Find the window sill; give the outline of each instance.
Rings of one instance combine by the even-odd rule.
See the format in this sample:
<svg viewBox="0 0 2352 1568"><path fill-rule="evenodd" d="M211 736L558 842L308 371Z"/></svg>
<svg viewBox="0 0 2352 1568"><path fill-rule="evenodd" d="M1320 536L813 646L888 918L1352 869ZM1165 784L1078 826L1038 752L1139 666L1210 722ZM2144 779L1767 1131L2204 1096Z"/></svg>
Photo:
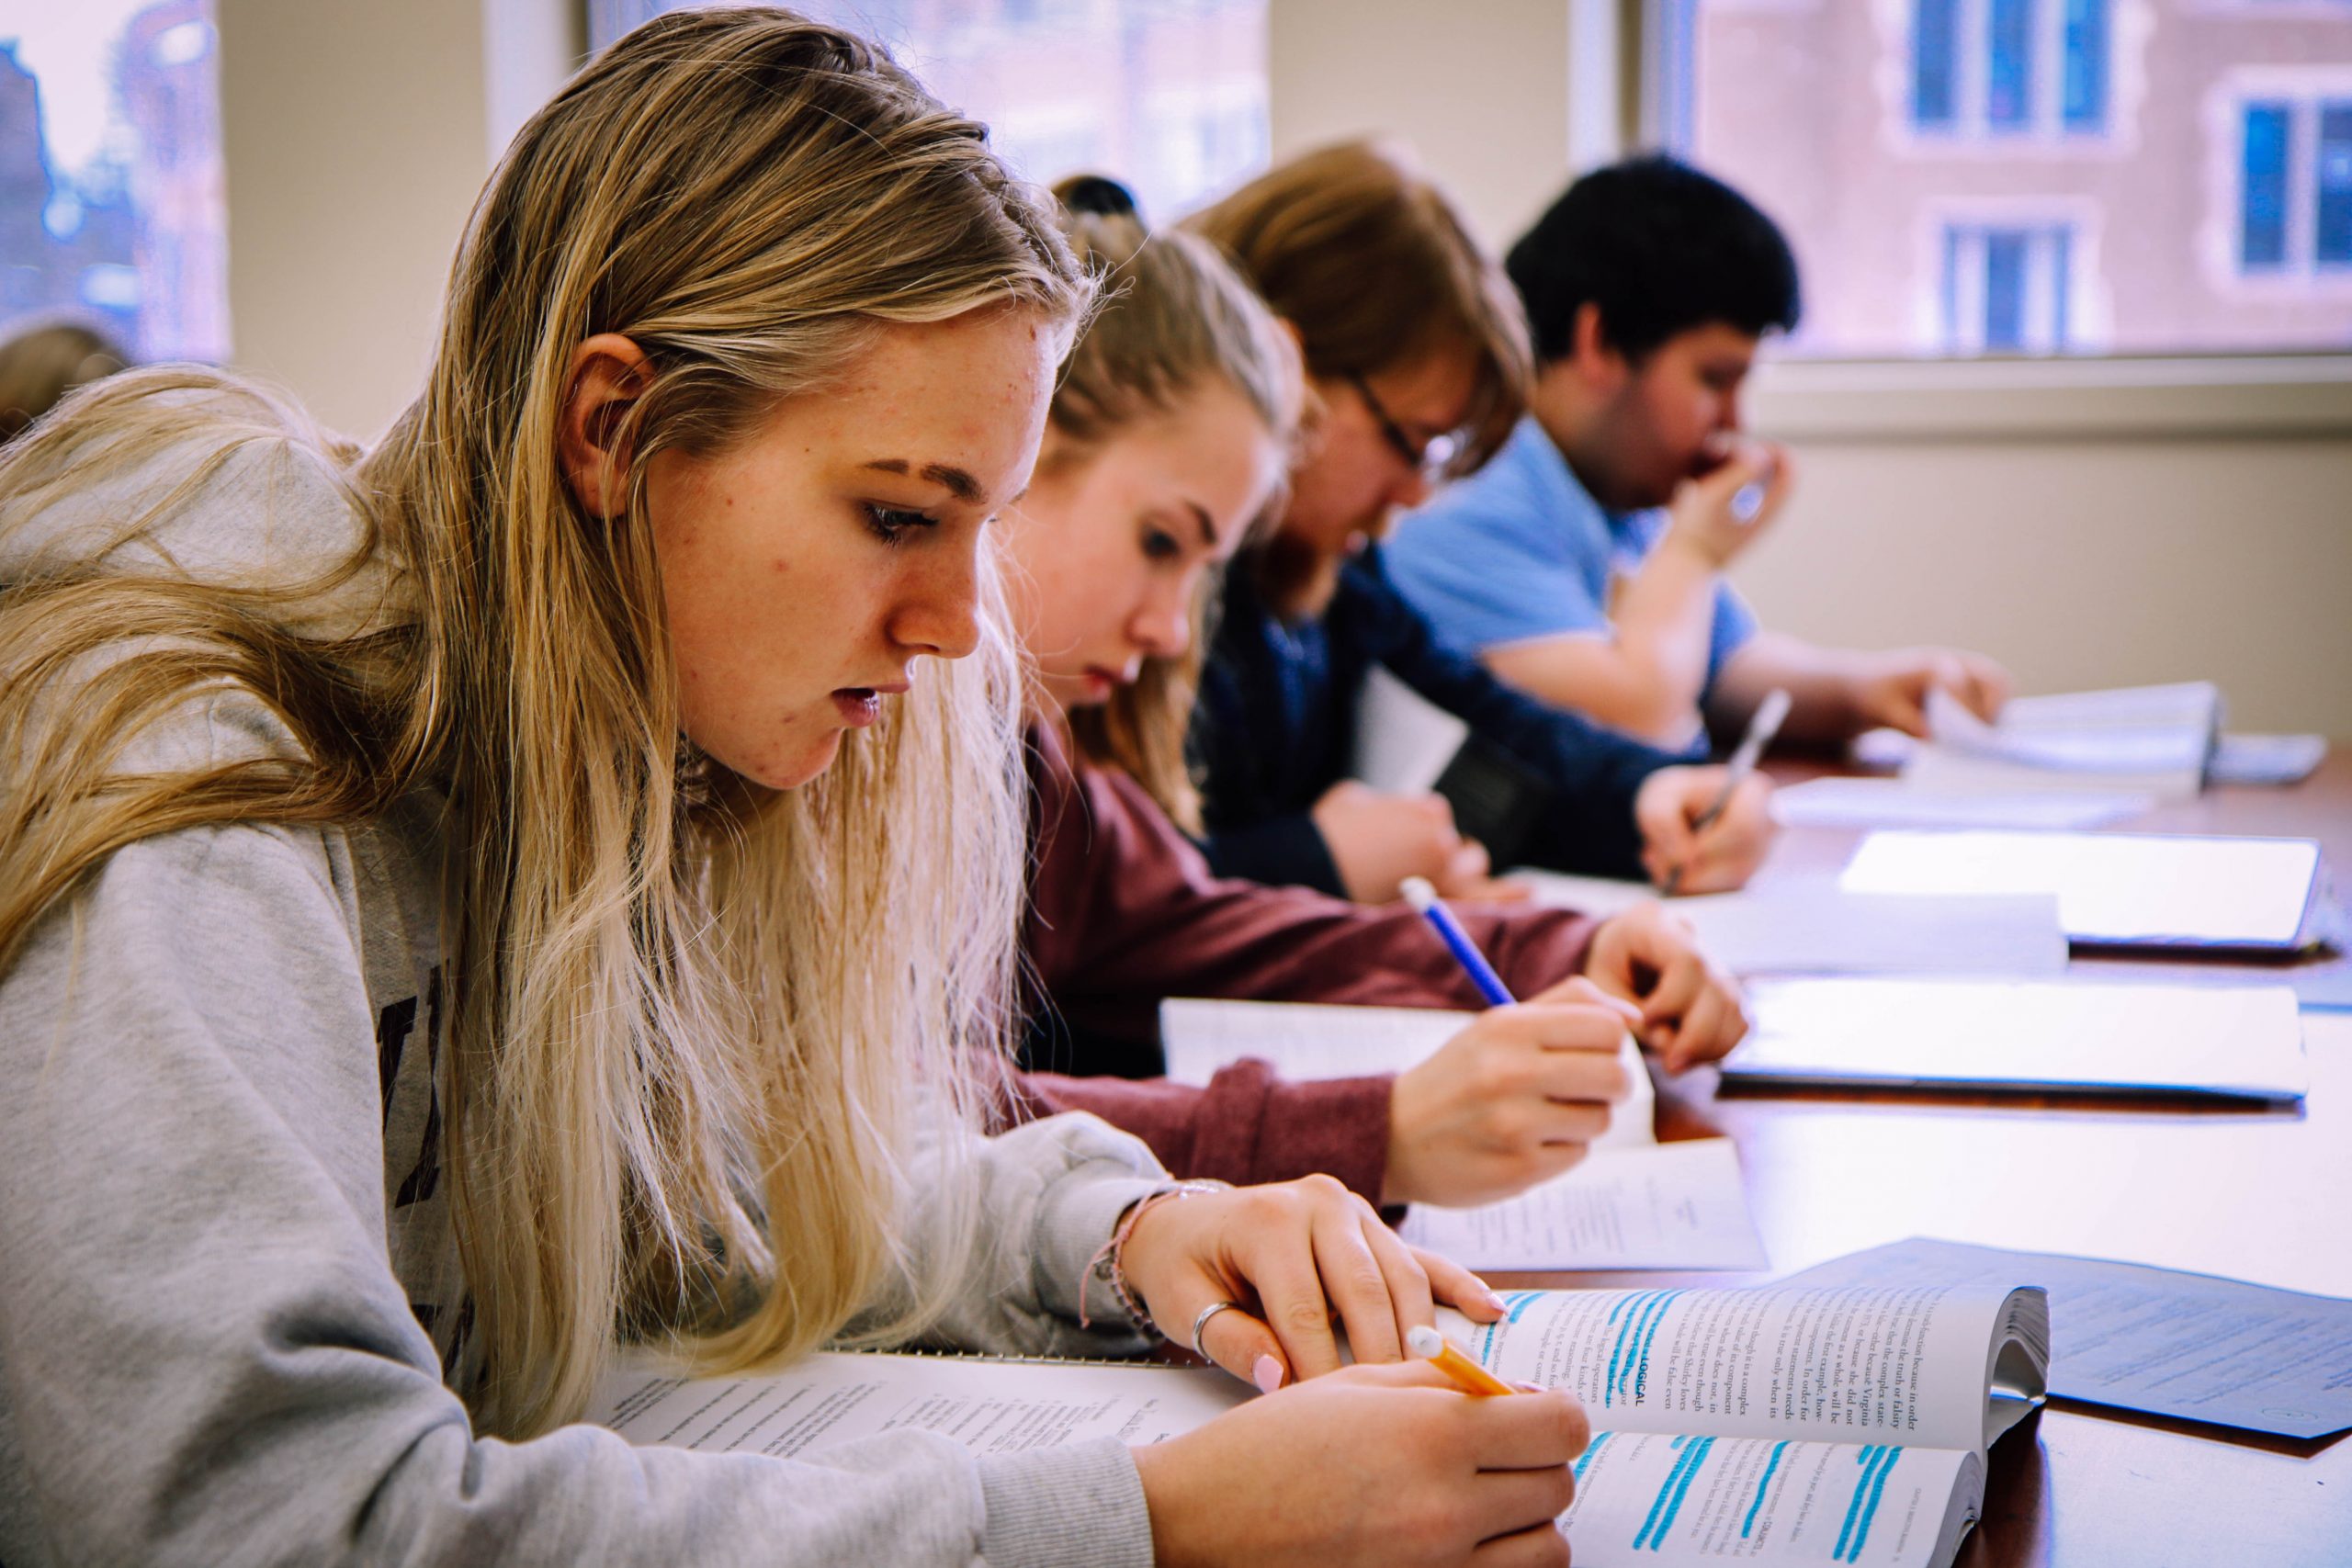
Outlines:
<svg viewBox="0 0 2352 1568"><path fill-rule="evenodd" d="M2352 355L2286 355L2236 357L2013 359L1949 361L1764 361L1749 382L1748 420L1760 434L1784 440L1839 443L1896 443L2079 439L2310 438L2352 434Z"/></svg>

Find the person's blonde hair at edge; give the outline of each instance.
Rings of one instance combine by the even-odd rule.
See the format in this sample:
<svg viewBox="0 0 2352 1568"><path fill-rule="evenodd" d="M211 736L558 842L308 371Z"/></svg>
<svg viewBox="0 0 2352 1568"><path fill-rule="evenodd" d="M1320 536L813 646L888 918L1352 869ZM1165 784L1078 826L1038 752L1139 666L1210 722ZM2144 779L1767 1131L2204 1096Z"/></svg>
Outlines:
<svg viewBox="0 0 2352 1568"><path fill-rule="evenodd" d="M1287 451L1299 433L1304 386L1298 348L1273 314L1212 245L1182 231L1149 231L1124 187L1098 175L1079 175L1057 184L1063 228L1102 288L1100 305L1065 365L1050 410L1049 467L1087 463L1123 431L1144 420L1171 412L1203 387L1222 381L1242 396L1277 444ZM1196 835L1203 831L1199 790L1186 746L1219 573L1206 572L1193 603L1191 637L1181 655L1146 657L1135 683L1115 689L1103 704L1072 709L1068 717L1074 745L1081 759L1131 774L1178 826ZM1272 497L1253 528L1280 513L1282 496Z"/></svg>
<svg viewBox="0 0 2352 1568"><path fill-rule="evenodd" d="M175 829L238 823L344 825L378 816L414 790L447 790L454 818L445 940L457 965L445 1156L482 1367L465 1394L484 1431L526 1437L578 1416L620 1336L663 1337L714 1369L790 1359L840 1335L866 1344L919 1331L982 1238L971 1183L935 1180L937 1226L913 1232L905 1202L935 1141L967 1137L999 1090L1023 882L1018 662L989 570L976 655L934 665L814 784L771 795L695 757L683 739L646 505L646 466L657 452L722 450L783 399L821 389L882 322L927 322L992 306L1032 310L1057 334L1073 331L1091 296L1043 196L1011 181L978 125L947 111L872 45L777 9L684 12L653 20L610 47L524 127L483 192L459 247L426 389L371 452L331 444L282 400L230 377L187 368L133 373L89 389L0 465L0 540L100 472L200 441L209 470L252 445L315 449L339 466L369 533L358 558L323 580L267 590L55 569L0 589L0 745L13 773L0 809L0 970L115 848ZM650 357L651 377L627 420L626 512L598 522L567 491L556 443L574 347L601 332L626 333ZM127 771L131 740L224 688L246 688L290 729L300 753L167 776ZM375 568L404 580L397 603L355 636L320 637L314 610ZM195 489L198 473L118 536L133 540Z"/></svg>

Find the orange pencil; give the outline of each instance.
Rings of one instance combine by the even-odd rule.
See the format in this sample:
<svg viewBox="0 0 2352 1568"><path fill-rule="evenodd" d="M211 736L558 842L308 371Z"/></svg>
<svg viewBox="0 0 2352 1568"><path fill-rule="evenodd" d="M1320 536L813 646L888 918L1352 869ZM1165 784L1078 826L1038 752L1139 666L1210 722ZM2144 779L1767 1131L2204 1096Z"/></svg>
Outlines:
<svg viewBox="0 0 2352 1568"><path fill-rule="evenodd" d="M1476 1395L1505 1395L1521 1392L1502 1382L1445 1339L1434 1326L1418 1326L1408 1331L1408 1347L1413 1355L1428 1359L1452 1378L1464 1393Z"/></svg>

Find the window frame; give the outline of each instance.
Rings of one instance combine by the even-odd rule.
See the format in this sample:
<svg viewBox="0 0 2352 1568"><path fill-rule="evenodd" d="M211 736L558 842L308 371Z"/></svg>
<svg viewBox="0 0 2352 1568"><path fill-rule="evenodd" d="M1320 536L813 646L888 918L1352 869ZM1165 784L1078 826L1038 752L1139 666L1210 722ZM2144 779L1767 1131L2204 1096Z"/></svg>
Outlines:
<svg viewBox="0 0 2352 1568"><path fill-rule="evenodd" d="M1782 359L1768 349L1747 384L1752 423L1783 438L1863 443L2015 439L2312 438L2352 434L2352 351L2324 350L2155 355L2087 354L2035 357ZM1614 60L1578 51L1569 58L1569 97L1616 94L1630 84L1641 97L1623 121L1639 129L1605 152L1588 144L1578 149L1584 162L1599 162L1661 141L1660 102L1671 100L1657 21L1663 0L1567 0L1572 17L1606 12L1623 52ZM2107 135L1992 143L1995 152L2042 145L2062 155L2124 155L2136 150L2133 122L2144 83L2125 74L2125 10L2140 0L2114 0L2109 25ZM2248 5L2338 16L2346 0L2207 0L2217 9ZM1895 124L1908 126L1910 76L1906 70L1881 75ZM1907 27L1909 0L1872 0L1882 27ZM1913 140L1905 147L1945 156L1972 144L1935 135ZM1799 6L1820 0L1738 0L1747 9ZM2207 212L2214 212L2213 183L2229 170L2209 166ZM2088 273L2087 251L2078 247L2074 265Z"/></svg>

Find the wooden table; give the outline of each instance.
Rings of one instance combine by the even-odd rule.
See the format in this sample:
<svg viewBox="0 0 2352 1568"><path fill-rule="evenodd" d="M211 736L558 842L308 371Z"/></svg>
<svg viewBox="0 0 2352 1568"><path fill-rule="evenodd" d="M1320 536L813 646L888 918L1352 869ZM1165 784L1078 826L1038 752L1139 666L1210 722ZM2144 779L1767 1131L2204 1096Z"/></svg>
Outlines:
<svg viewBox="0 0 2352 1568"><path fill-rule="evenodd" d="M1731 1135L1738 1145L1757 1220L1777 1274L1915 1235L2017 1248L2119 1258L2352 1297L2352 1013L2303 1013L2312 1088L2301 1109L2199 1109L2128 1097L2090 1100L1850 1091L1720 1092L1713 1069L1700 1069L1660 1089L1660 1136ZM1963 1566L2108 1564L2346 1568L2352 1563L2352 1441L2279 1439L2055 1402L1992 1450L1984 1517L1958 1559ZM2222 789L2123 826L2128 829L2318 837L2331 864L2352 875L2352 760L2340 746L2317 776L2289 790ZM1859 834L1819 829L1788 831L1758 884L1840 864ZM2120 974L2127 966L2191 984L2241 984L2281 977L2282 965L2076 959L2076 967ZM1765 1276L1558 1273L1493 1276L1499 1284L1618 1288L1751 1282Z"/></svg>

